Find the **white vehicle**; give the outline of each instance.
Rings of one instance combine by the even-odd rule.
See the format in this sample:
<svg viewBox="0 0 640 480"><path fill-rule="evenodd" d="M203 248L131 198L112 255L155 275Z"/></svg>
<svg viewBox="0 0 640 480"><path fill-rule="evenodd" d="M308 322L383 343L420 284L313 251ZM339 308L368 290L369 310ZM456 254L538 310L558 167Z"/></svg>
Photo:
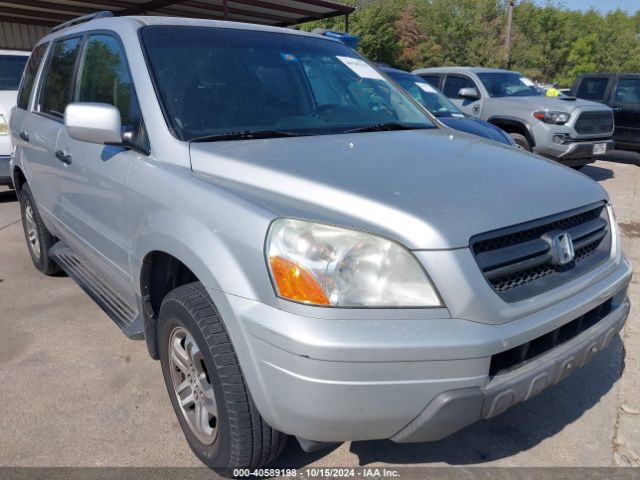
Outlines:
<svg viewBox="0 0 640 480"><path fill-rule="evenodd" d="M23 71L31 52L8 50L0 50L0 185L11 185L11 177L9 164L13 149L9 132L9 116L12 108L16 105L17 93Z"/></svg>

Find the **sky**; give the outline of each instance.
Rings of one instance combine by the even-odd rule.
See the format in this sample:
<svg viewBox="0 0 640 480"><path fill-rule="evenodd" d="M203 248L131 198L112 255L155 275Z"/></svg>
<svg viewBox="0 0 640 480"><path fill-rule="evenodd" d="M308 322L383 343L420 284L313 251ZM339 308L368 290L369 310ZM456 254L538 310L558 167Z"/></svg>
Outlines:
<svg viewBox="0 0 640 480"><path fill-rule="evenodd" d="M552 4L560 5L573 10L587 10L592 7L599 11L606 13L607 12L619 8L633 14L640 9L640 0L552 0ZM546 0L537 0L537 3L542 4L546 4Z"/></svg>

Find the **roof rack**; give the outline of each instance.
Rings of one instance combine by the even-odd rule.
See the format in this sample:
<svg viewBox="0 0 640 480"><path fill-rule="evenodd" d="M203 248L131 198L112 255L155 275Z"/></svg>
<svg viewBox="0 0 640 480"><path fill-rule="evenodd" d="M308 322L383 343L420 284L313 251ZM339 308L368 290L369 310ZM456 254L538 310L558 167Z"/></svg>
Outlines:
<svg viewBox="0 0 640 480"><path fill-rule="evenodd" d="M101 11L86 15L76 18L70 20L62 23L50 29L50 34L72 26L78 24L90 21L91 20L100 18L113 17L113 13L109 11Z"/></svg>

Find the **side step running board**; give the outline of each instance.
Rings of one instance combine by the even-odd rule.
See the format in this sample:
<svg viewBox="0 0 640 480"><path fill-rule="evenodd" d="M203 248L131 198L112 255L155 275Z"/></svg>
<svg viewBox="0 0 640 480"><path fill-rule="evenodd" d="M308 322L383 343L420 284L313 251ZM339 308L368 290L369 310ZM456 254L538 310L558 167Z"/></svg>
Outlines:
<svg viewBox="0 0 640 480"><path fill-rule="evenodd" d="M136 339L143 339L142 318L135 303L128 301L113 288L105 282L90 268L83 264L82 260L63 242L59 241L49 251L50 257L77 283L129 338Z"/></svg>

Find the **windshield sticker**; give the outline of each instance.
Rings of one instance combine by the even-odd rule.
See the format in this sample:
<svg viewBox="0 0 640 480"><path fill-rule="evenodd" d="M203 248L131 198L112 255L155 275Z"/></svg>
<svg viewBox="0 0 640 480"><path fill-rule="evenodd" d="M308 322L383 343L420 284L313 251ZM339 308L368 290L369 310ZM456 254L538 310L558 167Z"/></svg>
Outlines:
<svg viewBox="0 0 640 480"><path fill-rule="evenodd" d="M280 55L283 60L287 62L297 62L298 60L297 56L293 54L283 52Z"/></svg>
<svg viewBox="0 0 640 480"><path fill-rule="evenodd" d="M529 79L525 77L521 77L520 80L523 84L529 87L533 87L535 86L534 82Z"/></svg>
<svg viewBox="0 0 640 480"><path fill-rule="evenodd" d="M426 83L419 82L415 82L416 87L417 86L424 91L428 93L437 93L436 91L430 84Z"/></svg>
<svg viewBox="0 0 640 480"><path fill-rule="evenodd" d="M356 58L340 56L335 57L339 60L350 69L357 75L362 78L372 79L385 81L384 77L368 64L364 61Z"/></svg>

